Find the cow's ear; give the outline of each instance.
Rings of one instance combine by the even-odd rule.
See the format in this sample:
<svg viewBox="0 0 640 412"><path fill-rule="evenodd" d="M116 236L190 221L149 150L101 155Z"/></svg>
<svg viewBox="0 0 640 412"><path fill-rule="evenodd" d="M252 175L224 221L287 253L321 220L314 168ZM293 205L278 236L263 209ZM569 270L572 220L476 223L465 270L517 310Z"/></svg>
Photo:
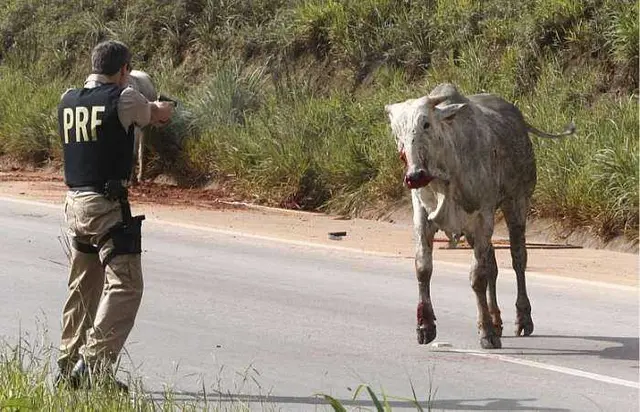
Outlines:
<svg viewBox="0 0 640 412"><path fill-rule="evenodd" d="M465 103L458 103L454 104L450 104L442 107L435 106L434 110L438 120L445 121L451 121L458 112L463 108L468 105Z"/></svg>
<svg viewBox="0 0 640 412"><path fill-rule="evenodd" d="M393 106L394 108L395 104L387 104L384 106L385 112L388 116L392 115L393 111Z"/></svg>
<svg viewBox="0 0 640 412"><path fill-rule="evenodd" d="M387 116L391 121L396 117L400 104L396 103L392 104L387 104L384 106L385 112Z"/></svg>

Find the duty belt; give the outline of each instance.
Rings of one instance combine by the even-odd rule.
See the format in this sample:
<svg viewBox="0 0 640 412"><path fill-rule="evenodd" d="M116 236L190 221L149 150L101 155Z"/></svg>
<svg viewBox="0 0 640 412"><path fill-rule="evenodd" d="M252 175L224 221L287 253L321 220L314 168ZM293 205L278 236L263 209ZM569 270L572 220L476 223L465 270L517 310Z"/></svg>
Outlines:
<svg viewBox="0 0 640 412"><path fill-rule="evenodd" d="M107 198L111 200L118 200L127 199L128 195L127 183L120 180L110 180L104 183L97 183L86 185L69 187L69 191L88 192L93 192L104 195Z"/></svg>
<svg viewBox="0 0 640 412"><path fill-rule="evenodd" d="M90 192L103 193L105 188L102 186L86 185L88 186L78 186L70 187L69 190L73 191L86 192Z"/></svg>

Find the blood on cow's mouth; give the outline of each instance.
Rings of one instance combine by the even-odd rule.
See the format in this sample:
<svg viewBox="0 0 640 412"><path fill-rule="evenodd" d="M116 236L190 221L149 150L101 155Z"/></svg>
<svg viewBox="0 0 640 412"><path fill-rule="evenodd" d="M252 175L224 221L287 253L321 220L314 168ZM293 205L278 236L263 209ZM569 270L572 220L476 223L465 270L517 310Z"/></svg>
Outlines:
<svg viewBox="0 0 640 412"><path fill-rule="evenodd" d="M427 186L430 182L434 180L435 177L427 174L428 173L421 173L416 176L408 177L410 176L405 176L404 182L406 186L410 189L416 189L421 188Z"/></svg>

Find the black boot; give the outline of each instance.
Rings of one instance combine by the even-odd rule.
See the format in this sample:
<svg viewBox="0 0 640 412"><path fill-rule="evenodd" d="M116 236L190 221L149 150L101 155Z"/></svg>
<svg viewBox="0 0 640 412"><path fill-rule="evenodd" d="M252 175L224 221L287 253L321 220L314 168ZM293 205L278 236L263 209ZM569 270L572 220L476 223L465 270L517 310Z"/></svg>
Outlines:
<svg viewBox="0 0 640 412"><path fill-rule="evenodd" d="M57 389L61 389L65 387L71 389L76 389L71 387L70 382L70 377L72 368L74 364L72 361L66 360L63 362L58 362L58 372L54 380L54 387Z"/></svg>
<svg viewBox="0 0 640 412"><path fill-rule="evenodd" d="M90 389L96 386L115 389L124 392L128 392L128 386L116 379L115 375L111 372L110 368L106 368L100 369L96 368L90 370L89 366L81 356L74 366L66 379L67 386L71 389L79 389L83 388Z"/></svg>
<svg viewBox="0 0 640 412"><path fill-rule="evenodd" d="M54 380L54 387L57 389L61 389L62 387L67 385L68 380L69 376L68 373L63 372L59 371Z"/></svg>

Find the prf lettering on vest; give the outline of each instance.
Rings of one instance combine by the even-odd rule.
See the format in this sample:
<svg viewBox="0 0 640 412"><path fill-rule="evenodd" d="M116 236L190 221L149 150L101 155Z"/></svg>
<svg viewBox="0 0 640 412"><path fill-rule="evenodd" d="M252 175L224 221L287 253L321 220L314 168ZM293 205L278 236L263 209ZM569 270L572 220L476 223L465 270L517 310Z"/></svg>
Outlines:
<svg viewBox="0 0 640 412"><path fill-rule="evenodd" d="M69 142L69 131L75 128L75 139L78 143L82 142L97 141L97 127L102 124L101 114L105 112L105 106L93 106L90 108L79 106L74 109L72 108L63 108L63 118L64 140L67 145ZM88 124L90 125L90 129L86 129Z"/></svg>

